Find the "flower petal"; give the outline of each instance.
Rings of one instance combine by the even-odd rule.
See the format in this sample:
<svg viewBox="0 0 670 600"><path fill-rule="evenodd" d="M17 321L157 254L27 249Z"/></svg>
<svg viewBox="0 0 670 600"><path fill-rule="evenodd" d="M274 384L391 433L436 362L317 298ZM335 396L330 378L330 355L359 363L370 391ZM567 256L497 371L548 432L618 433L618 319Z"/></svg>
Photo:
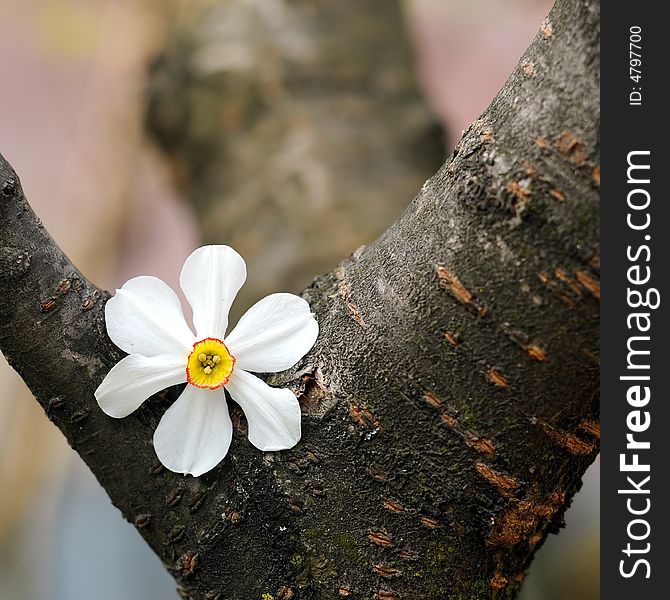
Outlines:
<svg viewBox="0 0 670 600"><path fill-rule="evenodd" d="M117 418L125 417L137 409L148 397L166 388L186 381L185 361L183 357L175 355L161 355L148 358L137 354L133 354L124 358L111 369L95 392L96 399L100 407L107 415Z"/></svg>
<svg viewBox="0 0 670 600"><path fill-rule="evenodd" d="M291 390L282 388L273 388L255 376L241 369L236 369L231 377L230 382L225 386L231 396L242 408L247 418L248 424L248 437L250 442L259 449L265 451L273 451L291 448L298 442L301 436L301 413L298 400Z"/></svg>
<svg viewBox="0 0 670 600"><path fill-rule="evenodd" d="M155 356L163 354L186 355L192 350L192 345L195 339L184 317L178 297L168 285L158 278L149 276L140 276L127 281L106 304L105 311L107 330L110 338L118 347L130 354L140 354L144 356Z"/></svg>
<svg viewBox="0 0 670 600"><path fill-rule="evenodd" d="M318 324L311 312L309 305L304 299L290 293L276 293L263 298L245 313L225 341L231 352L237 360L238 368L256 372L278 372L289 368L298 362L312 347L318 335L319 329Z"/></svg>
<svg viewBox="0 0 670 600"><path fill-rule="evenodd" d="M232 438L232 425L226 400L222 389L215 390L203 389L187 385L183 392L164 414L154 434L153 440L156 453L161 463L170 470L178 473L191 474L196 477L214 468L227 454Z"/></svg>
<svg viewBox="0 0 670 600"><path fill-rule="evenodd" d="M237 293L246 280L246 266L242 257L234 249L224 245L212 245L199 248L188 257L183 266L180 278L180 284L193 310L193 320L198 338L212 337L223 339L227 329L229 309Z"/></svg>

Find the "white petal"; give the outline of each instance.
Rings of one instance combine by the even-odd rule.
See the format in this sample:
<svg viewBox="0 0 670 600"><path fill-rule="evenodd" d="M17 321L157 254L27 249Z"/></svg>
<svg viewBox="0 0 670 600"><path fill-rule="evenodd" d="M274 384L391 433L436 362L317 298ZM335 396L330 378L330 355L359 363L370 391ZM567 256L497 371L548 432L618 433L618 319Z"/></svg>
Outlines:
<svg viewBox="0 0 670 600"><path fill-rule="evenodd" d="M237 293L246 280L246 266L242 257L233 249L224 245L199 247L186 260L180 276L180 284L193 310L193 322L199 339L209 337L224 338L227 327L230 307Z"/></svg>
<svg viewBox="0 0 670 600"><path fill-rule="evenodd" d="M125 417L138 408L148 397L166 388L186 381L185 358L174 355L161 355L148 358L137 354L133 354L124 358L111 369L95 392L96 399L101 408L107 415L117 418Z"/></svg>
<svg viewBox="0 0 670 600"><path fill-rule="evenodd" d="M214 468L227 454L232 438L232 424L222 387L216 390L198 388L188 384L181 395L163 416L154 434L154 446L158 457L162 464L172 471L179 473L190 474L196 477Z"/></svg>
<svg viewBox="0 0 670 600"><path fill-rule="evenodd" d="M118 347L130 354L140 354L144 356L155 356L163 354L188 355L195 339L185 320L178 297L168 285L158 278L149 276L140 276L127 281L106 304L105 311L107 330L110 338Z"/></svg>
<svg viewBox="0 0 670 600"><path fill-rule="evenodd" d="M246 370L258 372L278 372L290 368L311 349L318 335L319 329L318 324L311 312L309 305L304 299L290 293L276 293L268 296L259 301L245 313L225 341L229 349L237 360L238 367Z"/></svg>
<svg viewBox="0 0 670 600"><path fill-rule="evenodd" d="M298 442L301 436L301 413L298 400L291 390L280 388L273 388L255 376L241 369L236 369L226 387L232 398L238 403L245 413L248 423L248 437L250 442L259 449L265 451L273 451L291 448Z"/></svg>

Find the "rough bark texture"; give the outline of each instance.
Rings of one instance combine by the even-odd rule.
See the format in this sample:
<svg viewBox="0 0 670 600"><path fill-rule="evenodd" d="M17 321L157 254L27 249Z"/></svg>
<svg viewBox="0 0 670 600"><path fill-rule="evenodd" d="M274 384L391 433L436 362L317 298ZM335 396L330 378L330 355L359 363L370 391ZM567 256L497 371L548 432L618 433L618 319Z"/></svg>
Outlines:
<svg viewBox="0 0 670 600"><path fill-rule="evenodd" d="M303 440L291 451L261 454L246 441L244 420L234 408L236 429L230 454L221 465L198 480L168 472L158 465L150 439L158 420L178 390L158 394L127 419L111 420L98 409L92 392L120 355L105 335L103 308L107 294L87 282L55 245L27 206L17 179L5 161L0 161L0 347L56 424L94 472L124 516L133 523L177 579L185 599L375 598L379 600L513 598L533 555L548 533L558 529L563 513L597 451L598 435L598 6L595 1L559 0L528 52L487 112L468 130L449 161L424 187L401 219L373 244L360 250L305 291L322 328L315 348L296 368L269 381L293 387L300 395L304 413Z"/></svg>

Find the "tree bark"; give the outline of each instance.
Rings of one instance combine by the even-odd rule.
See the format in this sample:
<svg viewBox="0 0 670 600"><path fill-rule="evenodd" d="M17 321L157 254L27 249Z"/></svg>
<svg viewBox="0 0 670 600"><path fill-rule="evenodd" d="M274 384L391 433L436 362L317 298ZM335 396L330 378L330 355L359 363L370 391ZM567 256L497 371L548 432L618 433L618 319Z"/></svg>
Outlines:
<svg viewBox="0 0 670 600"><path fill-rule="evenodd" d="M147 132L168 159L178 185L194 210L204 242L230 244L246 258L250 273L263 271L264 275L242 287L238 308L253 303L257 298L280 289L298 292L355 248L379 236L405 209L409 199L446 159L442 131L428 109L415 80L409 41L405 31L401 0L343 0L324 2L309 0L212 0L196 2L176 23L160 55L154 61L148 77L145 122ZM324 222L336 234L323 236Z"/></svg>
<svg viewBox="0 0 670 600"><path fill-rule="evenodd" d="M121 355L105 334L103 306L108 297L74 268L32 214L10 165L0 160L0 347L51 418L90 467L115 504L136 527L176 578L183 597L195 599L375 598L379 600L514 598L534 553L548 533L559 529L563 514L598 449L598 89L598 4L593 0L559 0L534 41L489 109L470 127L448 161L424 187L401 218L378 241L360 250L304 291L322 328L315 349L294 369L268 379L272 384L289 386L299 394L303 411L303 438L294 450L263 454L247 443L242 413L234 407L235 433L230 453L220 466L200 478L184 477L161 468L152 448L152 431L179 389L158 394L127 419L112 420L99 411L92 392Z"/></svg>

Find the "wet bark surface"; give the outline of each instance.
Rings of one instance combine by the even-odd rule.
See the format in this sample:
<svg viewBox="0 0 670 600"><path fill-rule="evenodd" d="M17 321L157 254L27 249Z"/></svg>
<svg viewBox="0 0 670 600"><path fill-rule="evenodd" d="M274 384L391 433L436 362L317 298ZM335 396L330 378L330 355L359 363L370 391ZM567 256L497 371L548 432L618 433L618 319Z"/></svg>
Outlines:
<svg viewBox="0 0 670 600"><path fill-rule="evenodd" d="M231 402L235 432L229 456L215 469L197 480L163 470L152 448L152 432L179 388L156 395L125 420L108 419L96 405L92 392L121 355L106 336L103 310L108 294L84 279L48 236L24 199L17 177L3 158L0 164L0 347L42 406L97 477L123 515L132 522L177 579L182 597L207 600L369 598L380 600L514 598L533 555L548 533L558 531L564 512L598 449L598 352L599 299L598 200L598 3L590 1L559 0L511 77L487 111L470 127L446 164L424 186L401 218L373 244L362 248L304 291L320 323L321 333L313 350L291 371L267 378L271 384L289 386L301 397L304 436L294 450L262 454L248 443L242 413Z"/></svg>

